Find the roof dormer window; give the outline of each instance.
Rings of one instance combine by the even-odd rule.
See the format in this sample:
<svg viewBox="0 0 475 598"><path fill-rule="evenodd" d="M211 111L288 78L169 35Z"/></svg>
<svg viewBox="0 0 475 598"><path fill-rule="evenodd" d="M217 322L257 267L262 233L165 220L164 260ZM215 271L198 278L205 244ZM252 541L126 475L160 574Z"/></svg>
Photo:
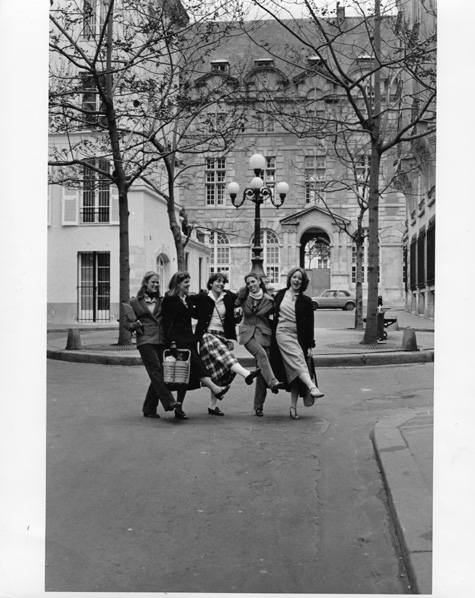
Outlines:
<svg viewBox="0 0 475 598"><path fill-rule="evenodd" d="M261 58L259 59L255 59L254 61L254 65L255 63L256 67L264 67L273 66L274 62L272 58Z"/></svg>
<svg viewBox="0 0 475 598"><path fill-rule="evenodd" d="M229 72L229 61L225 60L212 60L211 63L211 70L219 71L224 72Z"/></svg>

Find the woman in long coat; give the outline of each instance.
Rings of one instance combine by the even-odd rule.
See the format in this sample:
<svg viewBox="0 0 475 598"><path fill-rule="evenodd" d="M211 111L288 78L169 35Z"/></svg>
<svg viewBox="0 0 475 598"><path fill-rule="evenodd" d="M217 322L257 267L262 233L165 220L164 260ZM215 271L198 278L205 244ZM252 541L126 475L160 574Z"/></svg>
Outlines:
<svg viewBox="0 0 475 598"><path fill-rule="evenodd" d="M142 408L144 417L153 418L159 418L157 411L158 402L161 402L165 411L171 411L175 409L181 409L180 403L176 401L169 389L164 385L162 363L163 351L165 347L165 341L162 323L163 318L162 311L162 299L160 295L159 280L158 274L153 271L149 271L144 274L141 287L136 296L129 301L132 309L125 313L121 318L126 329L136 333L136 345L150 379L150 384Z"/></svg>
<svg viewBox="0 0 475 598"><path fill-rule="evenodd" d="M314 334L314 314L311 298L304 294L309 282L308 277L304 269L298 267L292 269L287 276L287 286L276 293L275 298L275 315L276 325L275 340L283 363L286 383L290 388L291 395L290 418L299 419L297 412L297 402L299 395L304 393L308 389L312 397L316 399L325 396L312 381L305 356L312 354L312 349L315 345ZM275 366L274 371L279 371Z"/></svg>
<svg viewBox="0 0 475 598"><path fill-rule="evenodd" d="M179 271L172 276L169 285L169 289L162 300L162 311L165 324L165 333L168 347L173 341L178 349L185 349L190 351L190 377L188 385L177 390L177 400L183 405L187 390L199 389L202 384L211 390L218 399L222 398L230 386L219 386L212 381L210 373L204 365L197 352L197 343L194 336L192 326L193 303L189 293L191 279L189 273L185 271ZM188 419L183 409L175 411L175 417L182 419Z"/></svg>
<svg viewBox="0 0 475 598"><path fill-rule="evenodd" d="M260 373L259 369L251 371L243 367L231 351L229 340L236 340L236 334L235 311L239 311L235 306L236 295L229 291L224 291L224 287L227 282L227 278L225 274L217 272L210 275L207 285L208 292L202 292L192 298L196 307L195 316L198 320L195 331L195 337L200 347L200 355L214 382L222 386L231 384L236 374L243 376L247 384L251 384ZM217 407L217 397L212 391L208 414L222 416L223 412Z"/></svg>
<svg viewBox="0 0 475 598"><path fill-rule="evenodd" d="M269 362L272 333L271 323L269 318L274 312L274 300L267 292L262 278L252 271L244 277L244 281L246 286L239 290L236 305L243 310L243 321L240 327L239 341L255 358L261 372L256 381L254 400L254 410L256 415L262 417L267 388L270 388L273 393L277 393L279 389L284 388L285 384L280 382L276 377Z"/></svg>

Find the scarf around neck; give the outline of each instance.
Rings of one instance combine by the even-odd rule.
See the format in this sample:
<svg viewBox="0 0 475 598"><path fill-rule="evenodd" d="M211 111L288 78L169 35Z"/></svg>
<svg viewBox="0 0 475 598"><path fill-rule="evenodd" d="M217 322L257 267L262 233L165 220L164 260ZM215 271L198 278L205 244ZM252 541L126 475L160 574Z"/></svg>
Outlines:
<svg viewBox="0 0 475 598"><path fill-rule="evenodd" d="M262 289L258 289L260 290L256 293L249 292L249 296L253 299L255 300L259 300L263 298L264 294L264 292Z"/></svg>

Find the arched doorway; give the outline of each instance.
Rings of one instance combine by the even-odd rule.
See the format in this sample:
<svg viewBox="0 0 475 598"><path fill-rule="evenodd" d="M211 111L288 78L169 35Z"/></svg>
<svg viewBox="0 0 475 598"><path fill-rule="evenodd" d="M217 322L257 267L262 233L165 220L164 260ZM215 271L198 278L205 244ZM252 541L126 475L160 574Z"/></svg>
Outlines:
<svg viewBox="0 0 475 598"><path fill-rule="evenodd" d="M309 277L310 281L307 293L310 295L316 295L320 291L330 287L331 277L331 262L330 239L328 235L323 229L315 227L302 234L300 241L300 267L305 268Z"/></svg>

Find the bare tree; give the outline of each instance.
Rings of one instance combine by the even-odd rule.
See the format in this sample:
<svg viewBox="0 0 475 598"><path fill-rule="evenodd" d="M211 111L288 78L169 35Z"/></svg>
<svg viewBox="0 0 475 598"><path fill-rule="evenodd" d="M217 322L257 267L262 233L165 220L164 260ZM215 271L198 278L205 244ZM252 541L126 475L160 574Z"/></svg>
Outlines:
<svg viewBox="0 0 475 598"><path fill-rule="evenodd" d="M313 98L307 98L316 108L316 113L302 118L298 102L292 103L290 94L263 98L263 106L280 116L280 121L297 134L308 135L310 130L338 145L339 140L358 134L368 146L369 172L367 203L368 223L368 295L366 325L363 344L374 344L377 340L377 310L379 267L379 200L386 184L382 179L383 156L390 155L398 165L404 164L404 154L411 153L411 143L435 132L436 87L435 80L436 41L434 2L420 3L418 15L402 8L411 0L396 0L381 7L381 0L371 2L356 0L347 3L355 16L346 19L344 10L339 4L301 0L293 3L271 0L252 0L253 4L278 23L288 42L272 41L259 42L257 33L262 22L240 23L251 39L295 73L294 82L301 73L321 75L327 83ZM306 18L293 19L291 11L297 4ZM421 27L429 11L433 27ZM355 242L363 242L359 232Z"/></svg>
<svg viewBox="0 0 475 598"><path fill-rule="evenodd" d="M205 135L192 135L190 124L201 119L218 99L219 93L197 104L186 101L186 72L199 68L211 35L215 33L214 20L221 15L230 14L225 2L213 1L189 2L185 12L179 0L160 0L155 3L138 3L132 0L63 0L53 4L50 13L50 129L53 134L50 149L51 182L84 189L86 172L89 186L93 178L101 188L108 185L117 189L119 206L120 278L119 300L121 304L129 301L129 261L128 194L132 186L140 180L146 182L168 200L169 221L177 249L178 267L184 267L184 241L180 224L176 219L175 198L176 167L184 164L184 156L210 151L223 151L239 127L237 119L226 133L212 131ZM130 344L130 333L121 325L119 329L119 344ZM196 23L203 24L197 34Z"/></svg>

